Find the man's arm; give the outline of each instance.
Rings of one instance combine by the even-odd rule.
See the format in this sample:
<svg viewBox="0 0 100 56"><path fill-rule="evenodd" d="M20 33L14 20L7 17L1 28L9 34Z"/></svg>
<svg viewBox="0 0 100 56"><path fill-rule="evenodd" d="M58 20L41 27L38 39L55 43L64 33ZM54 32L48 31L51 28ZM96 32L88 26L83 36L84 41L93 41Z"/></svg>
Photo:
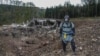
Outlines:
<svg viewBox="0 0 100 56"><path fill-rule="evenodd" d="M73 23L72 24L72 28L73 34L71 35L75 36L75 27Z"/></svg>

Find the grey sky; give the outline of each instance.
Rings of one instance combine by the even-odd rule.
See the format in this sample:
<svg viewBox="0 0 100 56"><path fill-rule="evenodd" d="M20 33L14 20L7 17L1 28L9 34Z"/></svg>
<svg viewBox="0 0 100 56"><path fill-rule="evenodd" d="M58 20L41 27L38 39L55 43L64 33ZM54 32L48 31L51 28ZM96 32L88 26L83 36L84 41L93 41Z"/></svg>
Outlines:
<svg viewBox="0 0 100 56"><path fill-rule="evenodd" d="M21 1L28 2L32 2L38 7L42 7L46 8L47 7L56 6L60 4L63 5L65 1L70 1L72 5L73 4L76 4L74 5L82 3L81 2L81 0L23 0Z"/></svg>

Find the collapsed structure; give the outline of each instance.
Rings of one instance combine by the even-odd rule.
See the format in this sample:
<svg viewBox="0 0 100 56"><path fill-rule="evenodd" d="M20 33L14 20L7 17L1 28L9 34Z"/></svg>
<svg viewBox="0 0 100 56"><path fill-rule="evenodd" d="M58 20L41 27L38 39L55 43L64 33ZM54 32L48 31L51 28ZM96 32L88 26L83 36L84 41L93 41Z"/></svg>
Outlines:
<svg viewBox="0 0 100 56"><path fill-rule="evenodd" d="M43 28L54 28L59 27L59 26L61 22L62 21L51 19L35 19L31 20L28 24L29 27L35 26Z"/></svg>
<svg viewBox="0 0 100 56"><path fill-rule="evenodd" d="M3 34L4 34L8 35L6 34L11 35L14 37L15 37L18 36L16 37L23 35L28 36L35 32L39 32L38 33L42 32L43 34L41 35L44 35L49 32L54 31L52 30L57 30L58 29L61 22L60 20L48 19L32 19L31 21L26 23L20 24L15 24L7 25L3 25L1 33L2 32L1 36ZM44 31L45 33L45 34L43 33ZM9 33L8 34L8 32L9 32Z"/></svg>

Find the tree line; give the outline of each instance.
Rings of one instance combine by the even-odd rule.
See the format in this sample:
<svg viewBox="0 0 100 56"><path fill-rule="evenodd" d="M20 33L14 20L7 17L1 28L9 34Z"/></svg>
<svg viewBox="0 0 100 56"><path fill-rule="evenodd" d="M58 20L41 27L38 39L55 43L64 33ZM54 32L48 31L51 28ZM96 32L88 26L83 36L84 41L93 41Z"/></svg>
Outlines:
<svg viewBox="0 0 100 56"><path fill-rule="evenodd" d="M22 6L31 7L35 7L35 5L31 2L26 2L26 3L22 1L18 0L0 0L0 4L13 5L18 6Z"/></svg>
<svg viewBox="0 0 100 56"><path fill-rule="evenodd" d="M30 20L34 18L43 18L45 14L45 10L41 8L36 7L32 2L29 2L25 3L21 1L15 0L3 0L5 1L1 0L0 1L0 25L5 24L18 23L27 22L25 21Z"/></svg>
<svg viewBox="0 0 100 56"><path fill-rule="evenodd" d="M49 8L46 9L45 16L47 18L57 18L61 19L62 18L67 14L72 18L79 17L93 17L100 16L100 0L81 0L82 2L82 4L73 5L69 2L65 2L65 4L63 5L61 5Z"/></svg>
<svg viewBox="0 0 100 56"><path fill-rule="evenodd" d="M60 19L64 18L64 17L67 13L71 18L80 17L96 17L100 16L100 0L82 0L82 4L74 5L73 5L69 2L65 2L64 5L61 5L48 8L45 9L36 7L34 4L35 3L30 2L24 3L23 1L15 0L0 0L0 25L4 24L19 23L26 22L28 20L32 20L34 18L55 18Z"/></svg>

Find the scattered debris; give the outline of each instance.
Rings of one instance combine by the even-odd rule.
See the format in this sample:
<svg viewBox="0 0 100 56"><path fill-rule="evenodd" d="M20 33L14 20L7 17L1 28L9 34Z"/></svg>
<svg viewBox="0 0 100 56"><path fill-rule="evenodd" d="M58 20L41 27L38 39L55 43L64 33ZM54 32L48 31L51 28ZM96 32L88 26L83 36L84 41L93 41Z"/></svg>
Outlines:
<svg viewBox="0 0 100 56"><path fill-rule="evenodd" d="M45 24L40 26L42 26L41 28L39 25L35 25L34 23L36 20L32 23L33 24L29 23L31 25L28 25L24 27L15 27L17 28L13 27L5 28L5 25L3 30L3 25L0 29L0 56L62 56L63 54L61 43L59 35L58 28L59 25L57 24L60 23L54 20L50 20L53 22L57 22L53 24L58 25L58 26L54 27L49 26L50 25L45 26ZM77 56L100 56L100 21L90 20L91 21L87 20L89 21L81 20L83 21L74 21L74 22L76 26L76 34L74 38L75 38L76 46L77 46L76 50ZM66 54L69 54L65 56L72 56L72 52L73 53L70 47L70 45L67 46L67 51ZM38 23L39 22L43 22L43 23L45 22L46 24L46 20L42 21L41 20L37 22ZM51 27L52 28L48 28L50 27Z"/></svg>

